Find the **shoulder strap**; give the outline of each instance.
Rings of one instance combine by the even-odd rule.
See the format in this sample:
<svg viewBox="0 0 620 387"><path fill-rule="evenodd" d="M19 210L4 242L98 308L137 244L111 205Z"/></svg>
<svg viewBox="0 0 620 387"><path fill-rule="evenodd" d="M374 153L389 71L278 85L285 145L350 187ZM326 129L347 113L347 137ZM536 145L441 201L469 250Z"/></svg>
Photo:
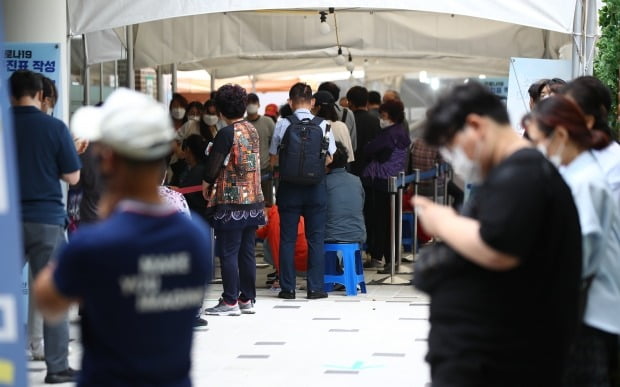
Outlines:
<svg viewBox="0 0 620 387"><path fill-rule="evenodd" d="M343 108L343 112L342 116L341 121L346 123L347 113L348 115L348 110L347 108Z"/></svg>
<svg viewBox="0 0 620 387"><path fill-rule="evenodd" d="M286 117L287 121L288 119L291 124L296 124L300 122L300 121L295 114L293 114L291 115Z"/></svg>
<svg viewBox="0 0 620 387"><path fill-rule="evenodd" d="M320 126L320 124L324 121L323 118L316 116L312 118L311 123L316 124L314 125Z"/></svg>

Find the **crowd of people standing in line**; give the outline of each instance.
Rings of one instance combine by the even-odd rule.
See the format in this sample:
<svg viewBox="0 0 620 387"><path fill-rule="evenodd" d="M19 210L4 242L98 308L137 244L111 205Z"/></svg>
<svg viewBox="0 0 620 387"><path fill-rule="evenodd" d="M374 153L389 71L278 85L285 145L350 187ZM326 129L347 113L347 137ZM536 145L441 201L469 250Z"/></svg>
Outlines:
<svg viewBox="0 0 620 387"><path fill-rule="evenodd" d="M434 385L525 385L535 380L542 385L607 386L618 382L618 337L620 330L620 150L608 122L612 100L608 89L595 77L580 77L567 83L559 79L542 80L530 87L531 111L523 120L524 137L511 128L504 104L484 86L473 82L455 88L428 110L421 138L412 138L398 92L388 90L383 97L358 85L346 91L346 107L339 105L340 90L333 82L324 82L314 94L310 86L301 82L291 86L288 103L279 109L271 104L259 115L260 99L237 85L224 85L204 105L175 94L167 111L141 94L121 89L101 106L81 110L72 120L73 139L63 122L44 114L54 107L55 92L43 78L29 71L17 71L10 79L16 126L25 250L35 278L34 294L46 319L59 319L71 303L80 300L85 344L81 382L152 379L154 370L142 368L141 361L160 362L144 349L157 347L170 364L156 372L158 380L187 381L192 328L207 323L200 318L206 283L211 274L205 221L215 232L224 290L218 304L203 310L208 315L255 314L256 290L256 235L265 239L279 276L280 298L297 298L297 271L305 271L307 299L327 298L322 277L325 271L323 243L365 243L370 259L365 266L391 271L387 178L408 170L417 159L446 160L463 180L478 187L459 212L419 196L412 199L426 233L441 240L422 250L415 266L414 285L431 296L428 360ZM288 159L283 156L300 126L320 132L321 177L311 184L293 179L273 179ZM68 332L66 318L60 323L42 325L48 383L72 382L78 376L67 364ZM62 205L59 177L80 190L78 230L63 247L66 213ZM151 347L140 342L171 323L183 326L180 344L159 337ZM122 315L133 331L128 337L114 337L100 321ZM88 212L95 204L88 190L98 191L97 215L89 227ZM85 139L96 142L89 155ZM84 180L89 170L100 178ZM50 159L43 166L33 156ZM160 317L145 321L145 312ZM112 355L101 350L110 345Z"/></svg>

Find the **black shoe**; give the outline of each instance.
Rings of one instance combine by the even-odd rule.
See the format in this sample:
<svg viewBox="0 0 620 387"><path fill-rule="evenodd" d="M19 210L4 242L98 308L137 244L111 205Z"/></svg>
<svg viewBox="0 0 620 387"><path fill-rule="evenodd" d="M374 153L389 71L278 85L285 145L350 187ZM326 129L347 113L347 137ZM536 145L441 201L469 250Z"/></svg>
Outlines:
<svg viewBox="0 0 620 387"><path fill-rule="evenodd" d="M58 384L63 383L76 382L78 375L78 371L68 368L69 369L55 373L50 373L48 372L45 378L44 382L47 384Z"/></svg>
<svg viewBox="0 0 620 387"><path fill-rule="evenodd" d="M378 271L377 273L380 274L391 274L391 265L386 265L383 269ZM397 265L394 270L394 273L397 274L399 269L399 268Z"/></svg>
<svg viewBox="0 0 620 387"><path fill-rule="evenodd" d="M307 296L308 299L318 299L327 298L328 296L328 294L326 292L322 291L308 291Z"/></svg>
<svg viewBox="0 0 620 387"><path fill-rule="evenodd" d="M266 285L271 285L275 282L279 280L279 277L276 275L275 277L269 278L268 279L266 282Z"/></svg>
<svg viewBox="0 0 620 387"><path fill-rule="evenodd" d="M202 318L197 316L194 322L194 328L197 329L203 328L208 326L208 321Z"/></svg>
<svg viewBox="0 0 620 387"><path fill-rule="evenodd" d="M278 295L279 298L288 299L294 299L296 298L295 293L294 291L289 291L281 290Z"/></svg>
<svg viewBox="0 0 620 387"><path fill-rule="evenodd" d="M277 277L278 272L276 271L275 271L272 273L267 274L267 278L273 278Z"/></svg>

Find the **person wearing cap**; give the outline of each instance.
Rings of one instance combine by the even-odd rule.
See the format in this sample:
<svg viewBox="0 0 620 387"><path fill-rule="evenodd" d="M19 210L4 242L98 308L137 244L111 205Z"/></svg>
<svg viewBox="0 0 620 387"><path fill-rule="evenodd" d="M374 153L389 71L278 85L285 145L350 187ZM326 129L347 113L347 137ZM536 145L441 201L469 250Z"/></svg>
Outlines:
<svg viewBox="0 0 620 387"><path fill-rule="evenodd" d="M119 89L110 95L102 107L83 107L74 114L71 127L77 135L97 142L100 170L106 181L106 192L101 211L103 220L99 223L82 227L76 231L70 242L61 249L57 260L41 271L34 285L35 297L44 315L52 318L65 312L73 302L80 302L83 310L81 322L84 352L78 386L95 385L115 386L136 385L190 386L190 358L194 323L197 310L201 307L207 281L210 277L211 267L209 263L206 225L196 217L190 219L165 203L158 193L164 161L171 151L174 130L165 108L148 96L126 89Z"/></svg>
<svg viewBox="0 0 620 387"><path fill-rule="evenodd" d="M346 124L346 125L349 130L351 140L354 151L357 149L357 132L356 121L351 110L347 107L342 107L338 105L335 105L336 111L338 115L338 119ZM334 100L339 100L340 96L340 88L333 82L323 82L318 86L318 91L326 91L333 95Z"/></svg>
<svg viewBox="0 0 620 387"><path fill-rule="evenodd" d="M259 135L260 149L261 179L261 186L265 204L270 207L273 203L273 179L269 161L269 147L274 131L275 123L268 117L262 116L257 112L260 106L260 102L258 97L254 92L247 95L248 101L246 109L246 120L252 124L256 129Z"/></svg>
<svg viewBox="0 0 620 387"><path fill-rule="evenodd" d="M264 201L260 183L261 173L259 135L257 129L247 120L243 118L247 103L247 92L239 85L228 84L219 88L215 97L216 106L228 125L219 130L212 144L207 151L208 155L202 184L204 197L208 200L207 213L217 238L221 268L223 292L218 304L205 310L206 315L229 316L236 316L255 313L254 306L256 295L255 234L258 226L265 224L264 209Z"/></svg>
<svg viewBox="0 0 620 387"><path fill-rule="evenodd" d="M268 104L265 108L265 116L269 117L273 120L274 124L278 121L279 115L278 107L277 105L272 103L273 104Z"/></svg>
<svg viewBox="0 0 620 387"><path fill-rule="evenodd" d="M346 148L347 154L347 163L352 163L355 159L349 131L345 123L338 120L338 117L335 104L335 100L329 91L319 91L314 94L315 103L311 111L313 115L326 119L331 128L331 131L334 136L334 140L341 143Z"/></svg>
<svg viewBox="0 0 620 387"><path fill-rule="evenodd" d="M9 81L11 92L11 101L15 129L21 212L22 230L25 259L29 264L33 279L37 277L51 258L55 250L64 240L64 232L68 218L62 198L60 179L70 184L78 183L80 176L80 163L74 142L65 124L42 111L43 89L43 81L41 75L28 70L18 70L12 74ZM55 324L45 323L43 328L44 354L47 370L46 383L60 383L75 381L75 371L69 367L68 360L69 329L67 320L64 316ZM29 321L29 326L33 326L34 321Z"/></svg>

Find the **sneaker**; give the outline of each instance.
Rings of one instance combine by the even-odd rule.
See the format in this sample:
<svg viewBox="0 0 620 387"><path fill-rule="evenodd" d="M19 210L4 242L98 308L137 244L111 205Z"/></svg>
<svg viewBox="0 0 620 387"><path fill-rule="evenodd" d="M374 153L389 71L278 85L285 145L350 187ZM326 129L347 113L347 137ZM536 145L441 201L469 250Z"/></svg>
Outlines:
<svg viewBox="0 0 620 387"><path fill-rule="evenodd" d="M372 259L371 260L364 263L363 266L364 268L369 269L381 268L384 266L381 260Z"/></svg>
<svg viewBox="0 0 620 387"><path fill-rule="evenodd" d="M255 314L254 305L254 301L250 300L249 299L246 303L240 300L238 300L238 305L241 313L244 314Z"/></svg>
<svg viewBox="0 0 620 387"><path fill-rule="evenodd" d="M66 370L55 373L50 373L48 372L44 380L45 384L55 384L75 382L77 381L78 373L77 371L70 368L66 369Z"/></svg>
<svg viewBox="0 0 620 387"><path fill-rule="evenodd" d="M209 315L226 316L240 316L241 312L238 303L231 305L227 304L221 297L219 303L214 307L205 309L205 314Z"/></svg>
<svg viewBox="0 0 620 387"><path fill-rule="evenodd" d="M208 326L208 322L207 320L197 316L194 322L194 329L198 329L199 330Z"/></svg>

